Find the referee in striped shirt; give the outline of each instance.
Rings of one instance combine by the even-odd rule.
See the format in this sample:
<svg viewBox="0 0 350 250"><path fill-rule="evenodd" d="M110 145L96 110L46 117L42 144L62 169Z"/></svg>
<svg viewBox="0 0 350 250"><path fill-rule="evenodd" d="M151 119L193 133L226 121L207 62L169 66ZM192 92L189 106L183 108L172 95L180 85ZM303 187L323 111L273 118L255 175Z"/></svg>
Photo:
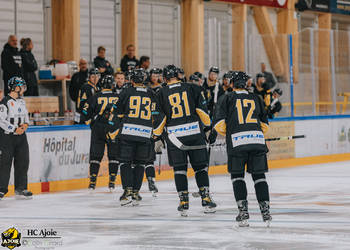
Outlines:
<svg viewBox="0 0 350 250"><path fill-rule="evenodd" d="M0 101L0 201L8 191L8 187L10 176L12 162L14 162L14 181L16 198L23 199L28 199L32 198L32 193L27 190L27 175L29 164L29 148L25 132L29 125L29 119L28 112L25 105L25 101L21 98L26 90L26 83L21 77L13 77L8 81L9 94Z"/></svg>

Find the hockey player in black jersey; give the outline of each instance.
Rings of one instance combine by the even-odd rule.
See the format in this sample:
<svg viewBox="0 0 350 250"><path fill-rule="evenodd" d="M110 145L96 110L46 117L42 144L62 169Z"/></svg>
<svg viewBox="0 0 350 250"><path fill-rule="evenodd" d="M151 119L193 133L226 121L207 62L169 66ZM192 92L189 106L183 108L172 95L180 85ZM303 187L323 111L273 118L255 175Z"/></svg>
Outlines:
<svg viewBox="0 0 350 250"><path fill-rule="evenodd" d="M265 104L268 115L269 118L272 119L276 116L277 116L278 112L280 112L282 108L282 105L280 101L279 100L280 96L282 96L283 92L281 89L277 88L273 90L272 93L266 94L268 95L265 99Z"/></svg>
<svg viewBox="0 0 350 250"><path fill-rule="evenodd" d="M204 126L210 126L211 122L207 110L206 103L203 92L199 86L188 83L183 83L177 79L177 68L173 65L168 65L163 70L163 77L167 80L167 85L161 89L158 96L160 104L166 116L161 125L166 127L168 135L167 141L167 147L169 163L173 168L176 187L180 200L178 211L180 211L182 216L186 216L186 213L189 208L189 202L187 172L188 157L195 173L195 177L202 199L202 205L205 209L205 212L215 212L216 205L211 198L209 193L208 160L208 153L206 148L185 151L179 148L178 141L184 145L193 146L206 145L205 135L203 129Z"/></svg>
<svg viewBox="0 0 350 250"><path fill-rule="evenodd" d="M121 206L126 205L132 202L135 206L142 199L139 193L142 183L145 165L150 162L154 145L152 142L152 138L162 135L158 127L164 116L160 110L155 96L152 91L143 84L145 80L145 73L143 69L135 69L131 77L131 81L133 86L126 89L121 92L118 102L114 105L110 119L111 124L114 126L113 132L109 133L111 138L117 136L119 146L117 151L120 168L122 182L124 193L120 198ZM132 163L134 167L132 169Z"/></svg>
<svg viewBox="0 0 350 250"><path fill-rule="evenodd" d="M91 96L93 96L97 91L98 90L97 85L100 79L100 74L97 68L93 68L89 70L89 77L88 82L83 85L79 91L77 103L77 107L78 107L75 117L75 122L81 124L85 123L81 120L81 115L84 108L85 104Z"/></svg>
<svg viewBox="0 0 350 250"><path fill-rule="evenodd" d="M157 153L161 154L161 148L165 146L162 142L161 138L158 138L157 141L154 141L154 146L152 152L152 157L151 161L146 164L145 168L145 172L148 183L149 191L153 192L154 197L158 190L158 189L155 183L155 170L154 163L156 159L156 151L158 152ZM156 95L159 91L161 88L162 78L161 80L162 69L158 68L154 68L150 70L149 79L149 87L153 92Z"/></svg>
<svg viewBox="0 0 350 250"><path fill-rule="evenodd" d="M112 91L113 87L115 86L114 77L110 75L107 75L102 78L101 83L102 90L93 96L91 96L85 104L81 116L81 121L91 126L90 158L90 178L89 189L94 190L96 186L96 182L100 166L100 163L104 155L105 147L107 145L109 164L109 184L108 186L111 192L115 189L115 182L118 171L118 163L116 154L117 148L117 143L107 139L109 116L112 106L118 99L118 95Z"/></svg>
<svg viewBox="0 0 350 250"><path fill-rule="evenodd" d="M257 95L250 93L245 89L248 76L243 72L239 72L233 79L233 92L224 96L219 109L217 110L215 126L216 131L226 137L228 160L228 172L230 173L235 197L238 207L239 213L236 219L240 226L248 226L249 213L248 212L247 189L244 179L245 165L247 165L247 172L251 174L255 184L256 195L264 221L269 224L272 218L269 211L269 192L265 174L268 170L267 159L266 154L268 150L265 142L264 133L268 128L268 121L263 102Z"/></svg>
<svg viewBox="0 0 350 250"><path fill-rule="evenodd" d="M219 68L217 67L211 67L208 74L208 77L202 86L206 89L207 93L206 93L208 101L208 110L211 118L213 117L214 113L214 109L216 104L219 97L224 94L224 91L218 79L219 73Z"/></svg>

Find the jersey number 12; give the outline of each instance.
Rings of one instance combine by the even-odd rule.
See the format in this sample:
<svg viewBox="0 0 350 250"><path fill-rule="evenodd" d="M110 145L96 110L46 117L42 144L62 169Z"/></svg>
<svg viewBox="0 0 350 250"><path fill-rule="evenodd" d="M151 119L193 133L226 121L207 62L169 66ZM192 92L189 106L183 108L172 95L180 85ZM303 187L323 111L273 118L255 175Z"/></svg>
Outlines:
<svg viewBox="0 0 350 250"><path fill-rule="evenodd" d="M236 102L236 106L238 117L239 124L250 123L257 123L257 119L253 118L252 117L253 113L255 109L255 104L254 100L244 99L243 100L243 107L249 107L250 104L250 108L247 115L246 114L246 118L244 121L242 105L242 101L241 99L237 99Z"/></svg>

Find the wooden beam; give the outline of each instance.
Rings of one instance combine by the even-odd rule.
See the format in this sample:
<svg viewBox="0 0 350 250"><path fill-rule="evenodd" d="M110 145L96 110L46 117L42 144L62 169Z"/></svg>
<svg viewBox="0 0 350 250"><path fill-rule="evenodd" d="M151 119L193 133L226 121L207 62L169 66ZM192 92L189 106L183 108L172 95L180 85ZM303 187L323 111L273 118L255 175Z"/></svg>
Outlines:
<svg viewBox="0 0 350 250"><path fill-rule="evenodd" d="M121 20L122 32L121 36L122 54L126 54L126 48L129 44L133 44L135 47L135 52L137 56L138 48L138 0L122 0L121 3Z"/></svg>
<svg viewBox="0 0 350 250"><path fill-rule="evenodd" d="M52 0L51 4L52 8L52 50L53 58L65 61L73 60L77 62L79 61L80 53L80 0Z"/></svg>
<svg viewBox="0 0 350 250"><path fill-rule="evenodd" d="M293 75L294 83L297 83L299 78L298 56L299 54L298 50L299 48L298 22L296 16L294 4L295 4L295 0L289 0L288 3L287 9L280 10L277 14L277 34L278 32L277 41L279 50L282 57L284 68L285 75L288 76L289 74L289 43L287 35L292 35L293 41Z"/></svg>
<svg viewBox="0 0 350 250"><path fill-rule="evenodd" d="M332 101L331 94L332 85L331 82L331 44L330 40L331 20L331 13L320 13L318 16L318 23L319 27L318 34L318 62L319 72L318 76L319 80L319 101L323 102L328 101ZM332 108L325 105L320 105L319 110L321 114L329 113Z"/></svg>
<svg viewBox="0 0 350 250"><path fill-rule="evenodd" d="M239 4L241 5L233 5L232 8L232 69L234 70L241 71L245 71L245 25L247 18L247 5Z"/></svg>
<svg viewBox="0 0 350 250"><path fill-rule="evenodd" d="M271 21L268 12L267 7L257 6L253 6L254 18L256 24L259 32L262 36L263 41L266 53L268 57L272 70L277 77L285 77L285 71L283 65L282 57L279 50L277 48L276 35Z"/></svg>
<svg viewBox="0 0 350 250"><path fill-rule="evenodd" d="M182 43L182 67L188 76L196 71L204 72L204 5L203 0L182 0L181 5L181 13L182 37L181 35Z"/></svg>

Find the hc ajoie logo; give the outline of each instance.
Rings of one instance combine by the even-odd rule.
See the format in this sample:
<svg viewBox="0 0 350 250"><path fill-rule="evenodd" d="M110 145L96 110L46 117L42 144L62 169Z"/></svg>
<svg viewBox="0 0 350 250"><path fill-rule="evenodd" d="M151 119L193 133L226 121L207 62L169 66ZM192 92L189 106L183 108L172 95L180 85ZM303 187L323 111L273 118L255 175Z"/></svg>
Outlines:
<svg viewBox="0 0 350 250"><path fill-rule="evenodd" d="M2 242L1 246L6 247L9 249L13 249L13 248L21 246L20 240L21 238L21 233L15 228L13 227L8 229L1 234Z"/></svg>

